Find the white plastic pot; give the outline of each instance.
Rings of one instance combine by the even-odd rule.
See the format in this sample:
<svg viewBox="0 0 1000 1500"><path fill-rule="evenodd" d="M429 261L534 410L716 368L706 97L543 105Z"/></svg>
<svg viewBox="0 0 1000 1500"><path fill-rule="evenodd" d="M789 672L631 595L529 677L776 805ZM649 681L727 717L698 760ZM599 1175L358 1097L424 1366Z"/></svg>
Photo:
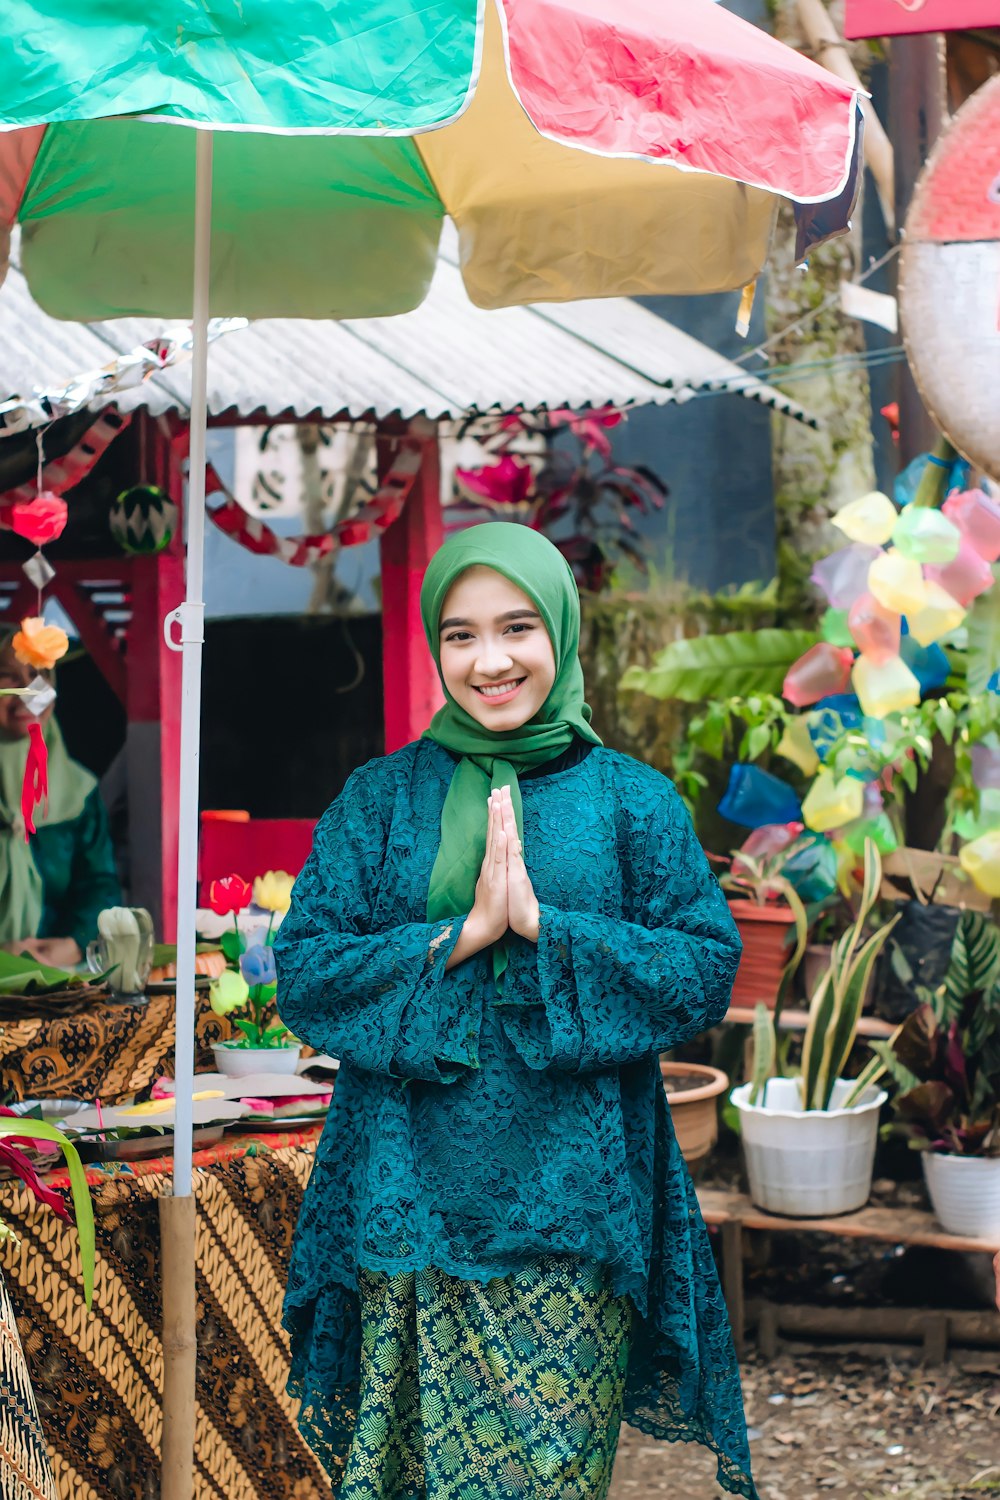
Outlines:
<svg viewBox="0 0 1000 1500"><path fill-rule="evenodd" d="M953 1234L986 1239L1000 1245L1000 1158L970 1157L923 1152L922 1158L925 1181L935 1216L944 1230Z"/></svg>
<svg viewBox="0 0 1000 1500"><path fill-rule="evenodd" d="M850 1110L839 1107L854 1086L853 1081L840 1079L834 1085L829 1111L803 1111L798 1080L777 1078L768 1081L764 1103L750 1104L751 1083L734 1089L730 1098L740 1113L742 1138L752 1201L767 1211L791 1217L822 1217L850 1212L863 1207L870 1195L879 1112L888 1095L872 1086Z"/></svg>
<svg viewBox="0 0 1000 1500"><path fill-rule="evenodd" d="M262 1073L290 1075L296 1073L301 1053L301 1045L282 1047L260 1048L224 1043L213 1043L212 1048L218 1073L231 1077L240 1078Z"/></svg>

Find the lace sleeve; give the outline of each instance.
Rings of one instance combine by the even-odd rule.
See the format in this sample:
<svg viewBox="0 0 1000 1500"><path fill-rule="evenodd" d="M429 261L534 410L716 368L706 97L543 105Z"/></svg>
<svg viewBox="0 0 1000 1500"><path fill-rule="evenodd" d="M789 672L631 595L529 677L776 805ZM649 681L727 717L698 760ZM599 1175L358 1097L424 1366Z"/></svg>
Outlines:
<svg viewBox="0 0 1000 1500"><path fill-rule="evenodd" d="M542 903L538 945L519 940L513 945L505 990L496 1002L506 1033L526 1063L534 1069L556 1068L575 1073L602 1071L668 1050L718 1023L726 1012L741 950L740 938L724 897L708 865L680 797L670 783L664 782L664 794L643 821L629 812L626 857L634 899L633 920L561 910Z"/></svg>
<svg viewBox="0 0 1000 1500"><path fill-rule="evenodd" d="M398 1078L450 1083L477 1066L481 999L444 968L462 929L463 919L410 923L372 932L373 895L385 855L385 830L379 817L385 789L362 786L363 773L356 773L317 826L312 853L293 889L292 904L273 942L278 976L278 1008L282 1019L298 1039L361 1070Z"/></svg>

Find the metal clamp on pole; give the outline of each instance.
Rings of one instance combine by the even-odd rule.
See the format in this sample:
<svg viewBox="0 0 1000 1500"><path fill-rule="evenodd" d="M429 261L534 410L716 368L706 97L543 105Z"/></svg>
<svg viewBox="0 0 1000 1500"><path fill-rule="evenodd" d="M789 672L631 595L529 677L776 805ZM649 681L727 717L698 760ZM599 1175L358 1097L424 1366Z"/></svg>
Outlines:
<svg viewBox="0 0 1000 1500"><path fill-rule="evenodd" d="M185 602L169 613L164 620L164 637L167 647L176 652L182 651L185 644L204 644L204 604L199 603ZM175 636L173 632L175 625L179 633Z"/></svg>

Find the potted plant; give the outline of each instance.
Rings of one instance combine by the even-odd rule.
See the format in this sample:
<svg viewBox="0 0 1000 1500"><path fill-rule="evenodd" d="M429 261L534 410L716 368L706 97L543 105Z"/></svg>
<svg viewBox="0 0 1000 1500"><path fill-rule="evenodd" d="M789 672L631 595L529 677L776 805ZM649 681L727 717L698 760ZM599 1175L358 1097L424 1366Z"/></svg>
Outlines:
<svg viewBox="0 0 1000 1500"><path fill-rule="evenodd" d="M799 846L797 839L773 853L757 855L741 849L732 856L729 870L719 878L744 944L731 998L733 1008L752 1008L760 1002L771 1011L781 1006L804 954L808 937L808 919L802 900L782 870Z"/></svg>
<svg viewBox="0 0 1000 1500"><path fill-rule="evenodd" d="M661 1073L676 1137L691 1175L696 1177L713 1149L718 1137L718 1101L729 1086L729 1079L723 1070L706 1065L675 1061L663 1058L660 1063Z"/></svg>
<svg viewBox="0 0 1000 1500"><path fill-rule="evenodd" d="M841 1076L854 1043L865 991L876 958L891 934L892 923L879 927L866 938L864 928L877 898L881 876L881 860L872 840L865 840L863 889L855 921L833 945L829 965L811 999L799 1075L771 1077L778 1051L776 1019L762 1004L757 1007L754 1026L754 1065L752 1081L733 1090L732 1101L739 1113L752 1199L765 1210L795 1217L816 1217L850 1212L864 1205L870 1193L879 1111L887 1096L866 1076L854 1082Z"/></svg>
<svg viewBox="0 0 1000 1500"><path fill-rule="evenodd" d="M217 1070L225 1076L243 1077L262 1072L295 1074L301 1054L301 1046L278 1018L275 1008L276 973L272 942L276 920L289 908L293 878L284 872L270 872L254 881L253 888L236 874L211 883L209 905L218 916L233 915L233 930L223 932L220 942L227 964L225 971L212 981L209 993L212 1010L221 1017L228 1017L240 1034L231 1041L212 1044ZM254 904L270 914L264 941L249 940L240 929L239 915L249 904L252 897ZM248 1011L249 1015L235 1015L236 1011Z"/></svg>
<svg viewBox="0 0 1000 1500"><path fill-rule="evenodd" d="M944 982L931 992L920 987L921 1003L887 1042L874 1045L884 1071L889 1071L899 1087L893 1103L896 1119L889 1132L905 1137L912 1148L921 1151L924 1175L934 1212L945 1231L995 1240L1000 1233L1000 931L985 913L966 911L960 917Z"/></svg>

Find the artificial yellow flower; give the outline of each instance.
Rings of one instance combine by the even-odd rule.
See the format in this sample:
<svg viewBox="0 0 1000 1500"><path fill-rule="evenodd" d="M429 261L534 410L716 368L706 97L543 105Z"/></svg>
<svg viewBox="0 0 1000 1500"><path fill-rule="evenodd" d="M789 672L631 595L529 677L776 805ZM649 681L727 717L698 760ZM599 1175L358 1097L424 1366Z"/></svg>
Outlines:
<svg viewBox="0 0 1000 1500"><path fill-rule="evenodd" d="M209 993L211 1009L220 1017L225 1017L231 1012L245 1006L249 998L250 990L246 981L238 971L228 969L212 982Z"/></svg>
<svg viewBox="0 0 1000 1500"><path fill-rule="evenodd" d="M294 881L294 877L284 871L268 871L263 876L255 878L253 885L253 901L260 908L277 913L285 913L289 909Z"/></svg>
<svg viewBox="0 0 1000 1500"><path fill-rule="evenodd" d="M42 617L29 617L22 620L20 630L14 635L12 643L16 658L22 663L42 671L51 670L59 659L67 653L69 642L66 634L59 626L47 625Z"/></svg>

